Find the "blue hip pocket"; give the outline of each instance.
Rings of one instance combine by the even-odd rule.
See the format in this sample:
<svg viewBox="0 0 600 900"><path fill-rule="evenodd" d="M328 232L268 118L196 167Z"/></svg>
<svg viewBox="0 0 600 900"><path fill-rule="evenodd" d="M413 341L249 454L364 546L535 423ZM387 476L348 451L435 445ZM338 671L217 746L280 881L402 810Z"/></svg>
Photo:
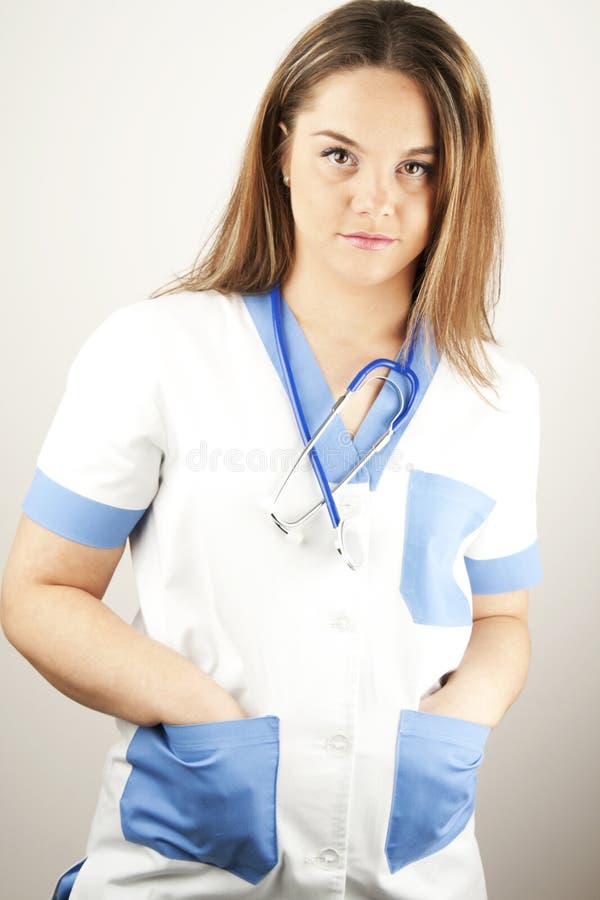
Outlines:
<svg viewBox="0 0 600 900"><path fill-rule="evenodd" d="M145 845L170 858L203 862L226 870L253 884L258 883L278 862L276 822L276 784L279 759L279 716L267 716L184 725L139 726L128 746L126 757L132 767L120 800L120 814L123 833L127 840Z"/></svg>
<svg viewBox="0 0 600 900"><path fill-rule="evenodd" d="M469 720L403 708L401 713L396 746L395 774L391 809L385 846L385 853L391 873L417 860L430 855L446 846L461 833L474 811L477 781L477 771L484 757L483 747L491 731L491 727Z"/></svg>
<svg viewBox="0 0 600 900"><path fill-rule="evenodd" d="M400 590L415 623L429 625L455 626L472 624L472 615L467 597L455 580L453 569L461 542L483 522L496 503L492 498L467 483L438 474L412 468L410 472L406 502L405 527Z"/></svg>

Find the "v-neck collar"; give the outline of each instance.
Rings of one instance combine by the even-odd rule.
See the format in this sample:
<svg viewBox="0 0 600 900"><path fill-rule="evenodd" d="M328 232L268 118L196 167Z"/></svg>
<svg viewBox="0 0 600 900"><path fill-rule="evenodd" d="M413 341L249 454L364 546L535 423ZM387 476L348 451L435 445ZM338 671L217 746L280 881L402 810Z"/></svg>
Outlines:
<svg viewBox="0 0 600 900"><path fill-rule="evenodd" d="M314 445L328 480L333 484L339 482L368 451L386 429L398 409L398 397L393 387L385 382L352 439L340 416L336 415ZM309 430L312 435L330 412L335 401L316 357L298 321L282 294L281 314L284 339L291 367ZM393 451L415 414L437 369L439 358L432 341L430 345L431 371L428 369L424 355L424 329L420 328L416 338L412 366L419 380L419 392L409 412L385 446L380 450L350 479L349 484L368 481L371 490L375 489ZM287 392L287 388L276 345L271 312L270 290L259 294L241 294L242 298L268 354ZM407 392L406 379L392 368L387 376L402 391ZM400 360L401 349L395 359ZM373 370L380 375L382 370Z"/></svg>

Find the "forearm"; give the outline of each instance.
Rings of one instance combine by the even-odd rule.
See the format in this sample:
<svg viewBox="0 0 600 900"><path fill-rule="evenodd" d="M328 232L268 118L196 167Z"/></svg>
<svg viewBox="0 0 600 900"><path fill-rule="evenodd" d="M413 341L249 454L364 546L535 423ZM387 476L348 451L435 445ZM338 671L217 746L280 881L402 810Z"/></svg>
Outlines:
<svg viewBox="0 0 600 900"><path fill-rule="evenodd" d="M491 616L474 621L470 640L460 665L450 674L446 683L441 689L422 699L420 710L470 719L495 727L523 688L529 667L531 650L529 631L525 622L513 616Z"/></svg>
<svg viewBox="0 0 600 900"><path fill-rule="evenodd" d="M195 664L171 648L140 633L95 597L85 591L69 586L36 584L29 586L17 600L3 624L7 638L26 659L57 689L77 702L112 716L117 716L141 725L153 725L158 723L179 724L245 717L244 713L235 700Z"/></svg>

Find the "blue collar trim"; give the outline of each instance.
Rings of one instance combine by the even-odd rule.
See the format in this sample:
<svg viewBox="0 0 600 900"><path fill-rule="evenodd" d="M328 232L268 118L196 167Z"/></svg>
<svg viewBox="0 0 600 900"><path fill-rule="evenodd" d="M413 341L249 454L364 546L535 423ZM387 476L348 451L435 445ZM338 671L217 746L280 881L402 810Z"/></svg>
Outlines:
<svg viewBox="0 0 600 900"><path fill-rule="evenodd" d="M398 408L397 392L385 382L352 440L339 415L335 417L315 445L328 480L333 484L339 482L344 476L367 452L388 426ZM318 362L298 321L282 294L282 324L287 351L307 423L312 435L330 412L335 401ZM410 411L385 447L378 451L348 483L369 481L371 491L375 489L393 451L418 409L438 367L439 358L432 341L430 345L431 371L427 368L424 352L424 329L420 328L416 338L412 366L419 380L420 391ZM243 299L273 365L285 388L285 380L278 356L271 316L270 290L259 294L242 294ZM391 370L388 376L402 392L406 390L406 381L400 373ZM290 417L294 413L290 405Z"/></svg>

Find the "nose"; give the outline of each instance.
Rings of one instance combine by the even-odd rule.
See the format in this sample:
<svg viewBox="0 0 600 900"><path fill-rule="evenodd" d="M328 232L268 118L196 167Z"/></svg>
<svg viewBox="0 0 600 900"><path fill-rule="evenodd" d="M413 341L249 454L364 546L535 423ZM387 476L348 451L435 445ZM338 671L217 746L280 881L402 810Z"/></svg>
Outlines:
<svg viewBox="0 0 600 900"><path fill-rule="evenodd" d="M393 214L394 210L393 185L387 174L379 174L373 170L371 172L365 170L353 180L353 186L354 192L352 202L352 209L356 214L367 213L374 218Z"/></svg>

